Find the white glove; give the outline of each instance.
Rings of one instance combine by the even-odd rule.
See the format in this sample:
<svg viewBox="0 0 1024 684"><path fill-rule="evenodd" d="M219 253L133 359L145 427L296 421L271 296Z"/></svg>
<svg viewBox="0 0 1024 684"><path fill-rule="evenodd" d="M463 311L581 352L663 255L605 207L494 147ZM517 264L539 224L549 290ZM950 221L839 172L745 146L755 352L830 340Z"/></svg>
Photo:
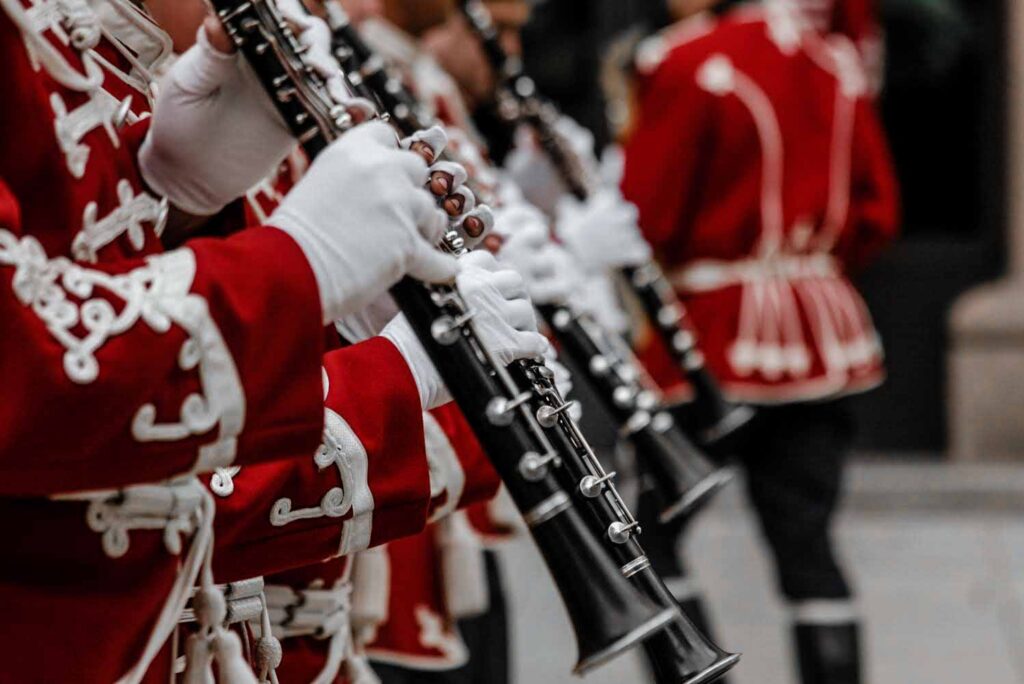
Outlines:
<svg viewBox="0 0 1024 684"><path fill-rule="evenodd" d="M527 205L515 205L498 210L495 231L504 238L499 255L500 260L519 271L526 281L531 299L538 304L568 304L574 296L582 283L582 277L572 255L559 245L552 241L545 219L537 210Z"/></svg>
<svg viewBox="0 0 1024 684"><path fill-rule="evenodd" d="M140 170L147 184L183 211L197 215L212 215L269 175L296 143L254 75L237 53L222 53L211 45L204 29L199 28L197 42L176 61L161 83L149 131L139 153Z"/></svg>
<svg viewBox="0 0 1024 684"><path fill-rule="evenodd" d="M474 314L473 325L481 341L501 364L507 365L518 359L541 357L550 345L545 337L539 333L532 304L527 295L524 282L520 274L513 270L501 267L488 251L469 252L459 259L459 273L456 279L457 286L470 311Z"/></svg>
<svg viewBox="0 0 1024 684"><path fill-rule="evenodd" d="M506 365L517 359L543 356L550 346L545 338L537 332L536 320L521 277L513 271L500 268L493 256L486 252L471 252L458 259L459 272L455 282L463 298L473 313L473 326L481 341L491 352L499 363ZM381 334L392 342L403 356L415 380L424 410L435 408L451 400L450 394L420 341L403 315L399 315L385 326Z"/></svg>
<svg viewBox="0 0 1024 684"><path fill-rule="evenodd" d="M309 260L319 288L325 324L364 308L406 274L430 282L450 281L457 271L455 259L434 248L448 225L444 213L439 210L433 197L423 188L428 172L424 160L414 153L398 149L394 132L385 122L371 122L357 126L323 151L270 217L267 223L291 234Z"/></svg>
<svg viewBox="0 0 1024 684"><path fill-rule="evenodd" d="M560 174L551 162L546 152L540 148L533 130L527 126L521 126L516 132L513 149L506 159L505 168L519 186L529 202L550 215L554 215L558 201L568 190ZM570 149L582 166L586 175L594 179L600 178L599 165L594 152L594 139L592 133L564 114L556 121L555 130L567 143Z"/></svg>
<svg viewBox="0 0 1024 684"><path fill-rule="evenodd" d="M625 335L631 329L629 316L625 311L617 293L615 281L606 273L597 273L584 278L583 282L572 301L575 309L581 313L587 314L597 322L601 327L609 332Z"/></svg>
<svg viewBox="0 0 1024 684"><path fill-rule="evenodd" d="M384 327L400 313L397 305L389 293L384 293L360 311L354 312L335 322L335 329L349 342L359 342L380 334Z"/></svg>
<svg viewBox="0 0 1024 684"><path fill-rule="evenodd" d="M556 226L558 236L579 261L585 271L592 272L643 264L651 258L651 249L637 227L638 212L635 206L625 200L616 189L604 188L596 192L585 202L580 202L569 196L564 196L558 203Z"/></svg>

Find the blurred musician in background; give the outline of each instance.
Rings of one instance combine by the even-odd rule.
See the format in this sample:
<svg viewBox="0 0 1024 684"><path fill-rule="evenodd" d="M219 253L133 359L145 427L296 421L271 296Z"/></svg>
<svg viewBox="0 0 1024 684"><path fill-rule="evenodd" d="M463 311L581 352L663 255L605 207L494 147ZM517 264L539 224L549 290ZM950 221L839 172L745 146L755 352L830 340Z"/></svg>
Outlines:
<svg viewBox="0 0 1024 684"><path fill-rule="evenodd" d="M628 132L623 192L639 208L643 230L695 321L706 359L731 399L759 406L759 416L738 446L738 459L747 472L748 492L774 555L779 583L791 609L800 671L803 684L855 684L860 681L858 618L849 583L834 553L830 527L840 493L842 468L853 434L843 397L868 390L883 381L882 349L867 308L849 280L895 235L898 221L897 189L885 138L873 108L870 83L858 50L846 36L816 30L793 4L784 1L672 0L667 5L677 21L639 45L636 54L635 111ZM681 382L663 351L653 342L646 360L669 392Z"/></svg>

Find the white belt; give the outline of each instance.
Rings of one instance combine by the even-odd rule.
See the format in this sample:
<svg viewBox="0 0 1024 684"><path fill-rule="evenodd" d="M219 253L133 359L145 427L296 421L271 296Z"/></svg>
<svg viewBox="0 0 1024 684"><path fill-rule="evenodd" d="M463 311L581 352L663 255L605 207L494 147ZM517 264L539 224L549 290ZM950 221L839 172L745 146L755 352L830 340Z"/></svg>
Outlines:
<svg viewBox="0 0 1024 684"><path fill-rule="evenodd" d="M347 575L334 588L296 590L286 586L271 585L265 588L268 612L274 633L281 638L308 636L330 640L325 664L312 684L326 684L335 681L344 666L348 680L356 684L366 684L379 683L362 654L356 650L350 622L352 585Z"/></svg>
<svg viewBox="0 0 1024 684"><path fill-rule="evenodd" d="M778 255L767 257L751 257L734 261L728 261L708 259L697 260L670 273L669 280L677 290L688 292L706 292L746 283L770 280L792 280L837 277L841 272L838 262L832 255L821 253L808 255Z"/></svg>
<svg viewBox="0 0 1024 684"><path fill-rule="evenodd" d="M52 496L56 500L84 501L89 503L86 515L88 527L101 535L102 548L110 558L122 557L129 549L129 533L133 530L163 530L165 546L170 553L177 555L182 551L182 536L191 534L197 527L206 491L195 477L188 477L179 480L158 484L135 485L118 490L107 490Z"/></svg>

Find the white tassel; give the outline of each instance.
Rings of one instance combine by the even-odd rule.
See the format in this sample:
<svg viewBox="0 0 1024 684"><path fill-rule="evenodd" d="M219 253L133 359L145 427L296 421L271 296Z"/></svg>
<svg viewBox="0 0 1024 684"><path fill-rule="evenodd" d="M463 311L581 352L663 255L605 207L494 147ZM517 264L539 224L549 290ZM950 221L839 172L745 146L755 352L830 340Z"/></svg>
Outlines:
<svg viewBox="0 0 1024 684"><path fill-rule="evenodd" d="M235 633L223 628L218 628L212 640L213 651L214 657L217 663L219 679L223 684L260 684L245 659L240 638Z"/></svg>
<svg viewBox="0 0 1024 684"><path fill-rule="evenodd" d="M486 612L489 605L489 599L482 543L470 525L464 511L457 511L438 523L437 532L440 551L445 603L449 618L460 619L477 616Z"/></svg>
<svg viewBox="0 0 1024 684"><path fill-rule="evenodd" d="M375 631L378 626L387 620L390 595L390 560L386 548L382 546L365 550L357 554L353 559L351 624L356 640L360 641L362 636Z"/></svg>
<svg viewBox="0 0 1024 684"><path fill-rule="evenodd" d="M215 682L212 670L212 653L210 652L208 639L204 635L198 633L190 635L187 641L185 651L186 661L186 667L182 676L181 684L214 684Z"/></svg>
<svg viewBox="0 0 1024 684"><path fill-rule="evenodd" d="M351 655L346 662L346 672L349 684L381 684L381 681L372 669L364 656Z"/></svg>

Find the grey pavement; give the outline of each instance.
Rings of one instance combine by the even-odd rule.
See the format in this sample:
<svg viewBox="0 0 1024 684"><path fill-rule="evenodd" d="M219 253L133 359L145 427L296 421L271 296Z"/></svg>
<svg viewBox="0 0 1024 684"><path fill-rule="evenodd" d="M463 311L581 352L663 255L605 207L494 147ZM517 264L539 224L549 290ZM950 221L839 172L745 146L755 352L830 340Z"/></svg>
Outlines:
<svg viewBox="0 0 1024 684"><path fill-rule="evenodd" d="M840 549L850 566L866 620L867 684L1024 684L1024 468L1013 466L945 466L922 463L859 462L851 474L847 504L837 526ZM734 484L698 522L687 551L713 612L722 646L743 652L743 659L730 680L735 684L794 684L785 614L773 590L772 569L758 537L756 524L742 502L741 487ZM581 681L570 675L576 652L561 605L530 542L522 539L503 550L505 575L512 606L516 682L520 684L554 684ZM628 654L584 678L586 684L622 684L648 682L637 654Z"/></svg>

